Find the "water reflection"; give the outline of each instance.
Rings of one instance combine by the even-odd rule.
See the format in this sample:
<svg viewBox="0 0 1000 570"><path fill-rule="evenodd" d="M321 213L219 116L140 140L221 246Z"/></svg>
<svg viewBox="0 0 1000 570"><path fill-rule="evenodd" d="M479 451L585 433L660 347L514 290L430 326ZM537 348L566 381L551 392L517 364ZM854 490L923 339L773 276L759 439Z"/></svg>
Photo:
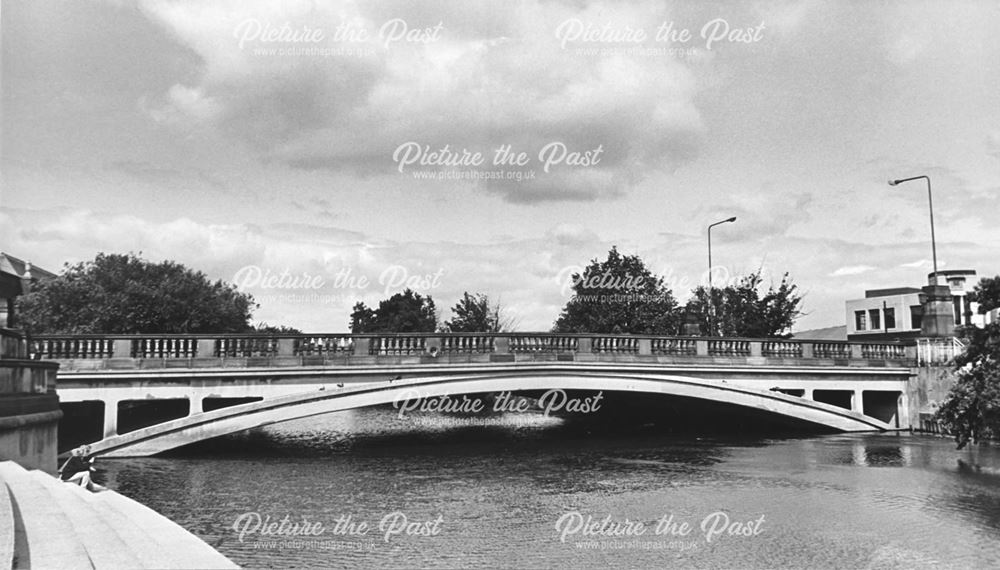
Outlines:
<svg viewBox="0 0 1000 570"><path fill-rule="evenodd" d="M910 464L910 455L909 448L896 445L869 445L862 443L857 443L853 446L854 454L854 464L860 466L883 467L903 467Z"/></svg>
<svg viewBox="0 0 1000 570"><path fill-rule="evenodd" d="M529 426L514 423L477 429L453 428L413 431L413 425L394 421L384 410L359 410L275 426L161 458L106 461L109 485L167 514L243 565L258 567L383 567L389 565L433 567L717 567L902 568L923 567L1000 568L1000 454L990 448L958 452L948 440L900 435L843 435L783 439L678 436L646 430L600 431L595 427L562 422ZM397 509L414 518L444 516L443 534L432 542L413 538L384 543L372 538L364 550L347 552L300 549L266 551L238 541L232 528L235 518L246 511L302 516L329 522L347 513L359 520L373 521ZM750 540L724 540L683 551L641 550L587 551L559 541L553 523L569 510L653 523L666 514L694 523L719 510L739 521L766 516L766 531Z"/></svg>

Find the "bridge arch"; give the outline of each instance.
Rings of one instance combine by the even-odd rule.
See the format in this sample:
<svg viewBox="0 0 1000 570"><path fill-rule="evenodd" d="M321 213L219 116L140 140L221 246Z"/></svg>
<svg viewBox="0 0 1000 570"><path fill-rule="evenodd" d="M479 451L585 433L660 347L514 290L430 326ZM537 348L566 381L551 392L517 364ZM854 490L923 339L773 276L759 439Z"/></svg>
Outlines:
<svg viewBox="0 0 1000 570"><path fill-rule="evenodd" d="M422 398L507 391L570 390L643 393L686 397L734 405L772 413L837 431L871 431L893 429L889 424L857 412L795 396L720 381L669 374L650 374L606 371L589 373L580 371L568 372L545 371L504 372L457 375L447 375L355 385L336 389L324 387L304 392L192 415L102 440L92 445L95 454L107 457L129 457L154 455L192 443L268 425L334 412L386 404L412 396L415 390Z"/></svg>

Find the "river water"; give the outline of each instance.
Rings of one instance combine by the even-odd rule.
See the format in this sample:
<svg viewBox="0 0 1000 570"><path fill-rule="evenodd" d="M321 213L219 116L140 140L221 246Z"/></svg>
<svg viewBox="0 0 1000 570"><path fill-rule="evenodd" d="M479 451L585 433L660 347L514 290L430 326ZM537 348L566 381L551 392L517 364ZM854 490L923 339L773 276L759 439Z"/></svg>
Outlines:
<svg viewBox="0 0 1000 570"><path fill-rule="evenodd" d="M259 429L166 457L100 461L110 487L163 513L244 567L309 568L609 567L618 568L1000 568L1000 449L955 450L950 440L912 435L838 435L790 437L672 435L635 429L613 433L568 426L558 419L520 415L489 418L489 425L469 426L450 416L433 416L418 425L386 408L343 412Z"/></svg>

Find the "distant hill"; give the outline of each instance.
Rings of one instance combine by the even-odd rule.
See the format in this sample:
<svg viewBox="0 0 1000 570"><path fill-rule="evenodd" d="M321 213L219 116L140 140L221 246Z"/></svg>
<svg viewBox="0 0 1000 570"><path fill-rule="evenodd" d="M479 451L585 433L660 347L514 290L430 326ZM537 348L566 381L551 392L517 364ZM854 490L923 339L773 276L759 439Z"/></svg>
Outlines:
<svg viewBox="0 0 1000 570"><path fill-rule="evenodd" d="M806 340L835 341L833 340L847 341L846 325L840 326L814 329L792 333L792 338L802 340Z"/></svg>

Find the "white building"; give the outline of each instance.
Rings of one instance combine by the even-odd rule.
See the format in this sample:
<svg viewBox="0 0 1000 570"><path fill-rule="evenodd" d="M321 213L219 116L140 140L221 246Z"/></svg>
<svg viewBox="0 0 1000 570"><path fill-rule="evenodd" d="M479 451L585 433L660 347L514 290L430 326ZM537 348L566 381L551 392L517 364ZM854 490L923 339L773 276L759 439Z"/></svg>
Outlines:
<svg viewBox="0 0 1000 570"><path fill-rule="evenodd" d="M865 298L846 301L845 314L848 340L892 340L916 338L920 336L922 310L921 289L912 287L896 288L865 291ZM968 296L978 282L975 270L943 270L928 275L928 282L932 284L948 285L952 294L956 327L967 326L981 327L998 320L998 311L994 310L984 315L978 313L978 303L970 302Z"/></svg>
<svg viewBox="0 0 1000 570"><path fill-rule="evenodd" d="M900 288L869 290L865 292L865 298L846 301L847 340L905 339L919 337L923 310L920 298L921 290L917 288L905 287Z"/></svg>

